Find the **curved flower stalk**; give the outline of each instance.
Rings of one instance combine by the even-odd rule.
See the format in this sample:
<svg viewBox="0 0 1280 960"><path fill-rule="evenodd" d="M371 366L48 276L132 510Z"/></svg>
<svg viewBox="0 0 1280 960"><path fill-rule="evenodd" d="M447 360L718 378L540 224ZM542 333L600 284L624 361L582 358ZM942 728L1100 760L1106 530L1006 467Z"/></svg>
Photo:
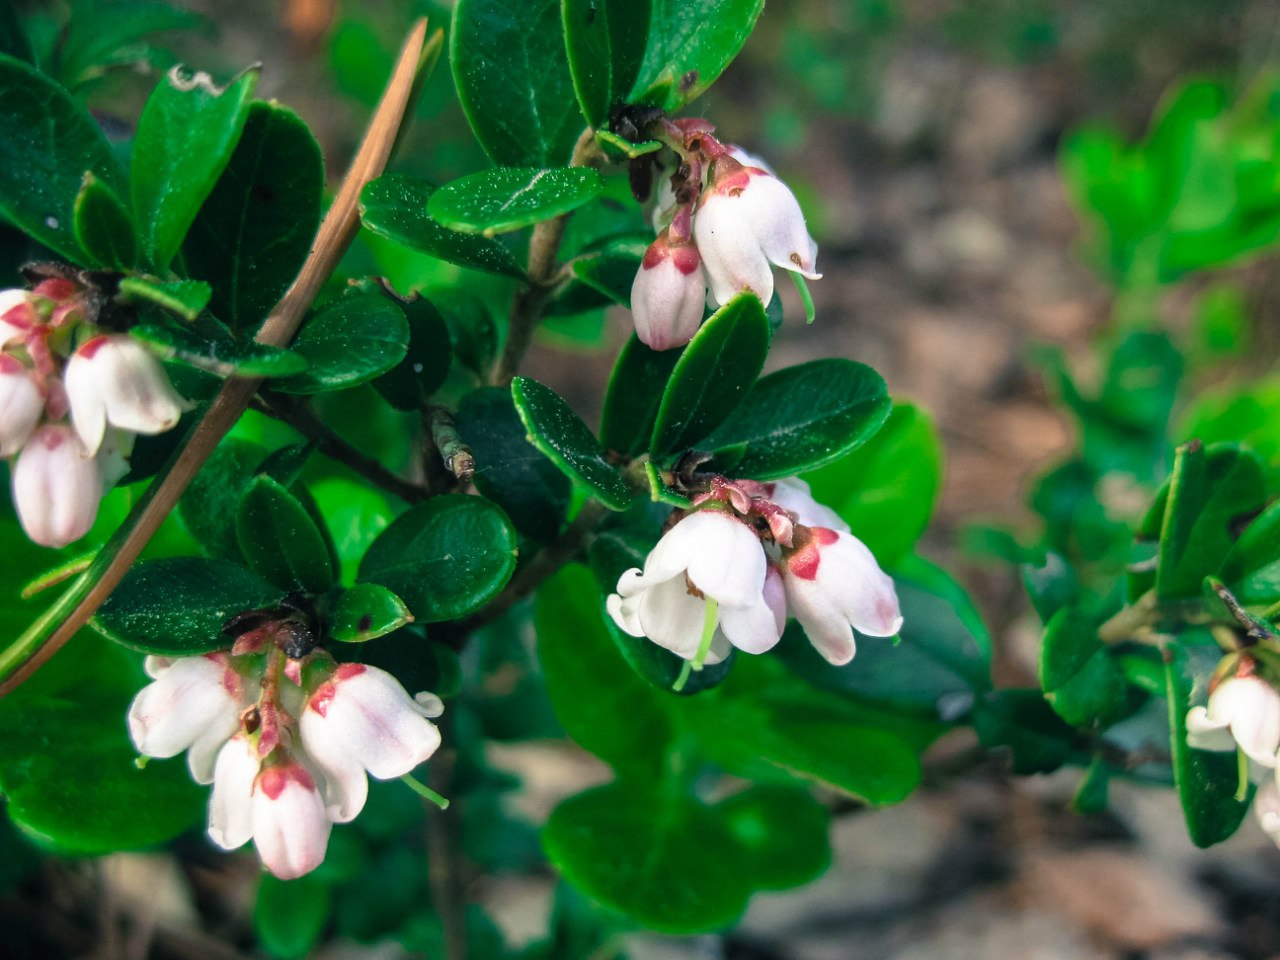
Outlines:
<svg viewBox="0 0 1280 960"><path fill-rule="evenodd" d="M750 290L766 305L774 294L773 266L809 279L820 279L816 266L817 245L810 235L796 197L765 162L738 147L721 143L712 134L714 128L704 120L665 121L662 130L676 160L660 161L651 221L660 236L647 252L632 288L632 308L638 337L653 349L667 349L687 344L701 321L701 301L720 307L742 291Z"/></svg>
<svg viewBox="0 0 1280 960"><path fill-rule="evenodd" d="M764 653L778 642L788 615L798 618L816 649L834 665L849 663L855 652L854 630L880 637L894 636L903 624L894 586L867 549L830 510L814 501L803 481L793 479L767 484L716 477L709 492L695 500L693 510L678 519L646 558L645 566L624 571L606 605L617 627L634 636L646 637L689 661L692 669L722 660L732 645L748 653ZM816 525L816 521L834 522L844 529Z"/></svg>
<svg viewBox="0 0 1280 960"><path fill-rule="evenodd" d="M199 784L212 783L207 834L217 846L230 851L252 841L265 868L283 880L309 873L323 862L332 825L357 817L368 798L366 773L380 779L403 777L435 753L442 738L430 718L443 710L438 699L428 694L413 698L393 676L377 668L356 664L336 665L324 651L311 649L294 658L285 652L297 633L287 613L270 620L270 611L257 611L230 620L230 629L245 628L232 650L176 659L149 657L146 666L153 681L134 698L128 717L131 738L141 754L162 759L185 751L192 776Z"/></svg>
<svg viewBox="0 0 1280 960"><path fill-rule="evenodd" d="M13 498L23 529L35 543L58 548L84 536L93 524L101 496L128 471L127 460L134 434L156 434L172 428L188 405L172 388L159 361L142 345L125 334L107 334L90 320L89 294L68 279L43 280L30 291L15 289L0 291L0 456L17 458L12 472Z"/></svg>

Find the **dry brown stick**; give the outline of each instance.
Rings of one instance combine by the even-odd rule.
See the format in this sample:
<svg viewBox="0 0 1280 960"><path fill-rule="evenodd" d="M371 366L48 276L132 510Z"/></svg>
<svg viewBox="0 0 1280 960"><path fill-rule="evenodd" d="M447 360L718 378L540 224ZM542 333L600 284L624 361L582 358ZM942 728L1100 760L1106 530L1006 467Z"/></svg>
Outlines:
<svg viewBox="0 0 1280 960"><path fill-rule="evenodd" d="M359 225L358 199L362 186L379 175L387 163L405 115L423 57L427 23L425 19L417 22L406 40L390 80L354 160L330 208L320 226L310 253L295 281L265 321L256 339L265 345L288 346L307 311L355 235ZM227 380L154 493L139 505L139 513L123 543L93 586L42 645L0 686L0 697L14 689L57 652L89 619L115 588L167 516L207 458L243 412L262 381L259 377Z"/></svg>

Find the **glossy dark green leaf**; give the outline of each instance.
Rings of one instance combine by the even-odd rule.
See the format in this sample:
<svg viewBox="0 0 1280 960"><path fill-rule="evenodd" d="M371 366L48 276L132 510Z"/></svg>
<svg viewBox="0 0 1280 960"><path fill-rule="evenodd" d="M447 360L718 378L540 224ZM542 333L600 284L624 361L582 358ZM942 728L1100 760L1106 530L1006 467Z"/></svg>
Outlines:
<svg viewBox="0 0 1280 960"><path fill-rule="evenodd" d="M1118 719L1126 710L1127 686L1123 672L1097 634L1097 622L1070 608L1066 608L1055 614L1046 626L1039 664L1040 680L1046 699L1065 722L1074 726L1085 727Z"/></svg>
<svg viewBox="0 0 1280 960"><path fill-rule="evenodd" d="M584 115L592 126L599 127L606 125L613 107L621 103L633 87L645 54L650 12L650 0L562 0L562 14L565 40L570 71L578 101Z"/></svg>
<svg viewBox="0 0 1280 960"><path fill-rule="evenodd" d="M834 509L883 564L891 565L907 555L925 529L941 490L943 473L943 449L937 429L929 415L920 408L909 404L895 404L883 426L862 445L825 467L803 474L816 500Z"/></svg>
<svg viewBox="0 0 1280 960"><path fill-rule="evenodd" d="M746 856L748 862L745 869L756 889L785 890L805 884L819 877L830 865L831 854L828 836L831 818L827 808L815 800L806 790L763 784L735 794L712 808L721 816Z"/></svg>
<svg viewBox="0 0 1280 960"><path fill-rule="evenodd" d="M814 650L797 622L788 626L777 654L797 674L817 686L849 693L868 701L880 702L921 712L952 723L965 716L977 696L990 688L991 638L966 591L942 569L921 558L911 557L899 562L893 572L904 621L900 632L901 642L869 637L857 637L856 670L832 666Z"/></svg>
<svg viewBox="0 0 1280 960"><path fill-rule="evenodd" d="M655 421L650 450L655 461L665 463L702 441L737 408L758 376L767 355L770 336L768 321L759 299L747 292L738 295L707 320L682 353L667 384Z"/></svg>
<svg viewBox="0 0 1280 960"><path fill-rule="evenodd" d="M298 590L318 594L333 585L335 573L325 537L313 516L298 498L272 477L261 473L250 483L240 501L236 516L237 537L242 552L251 568L284 590Z"/></svg>
<svg viewBox="0 0 1280 960"><path fill-rule="evenodd" d="M624 510L636 499L636 493L613 465L609 463L591 431L563 400L554 391L529 378L517 377L512 384L512 396L531 443L554 463L560 470L611 509Z"/></svg>
<svg viewBox="0 0 1280 960"><path fill-rule="evenodd" d="M605 623L601 595L586 567L570 564L539 588L535 610L535 624L538 640L538 659L557 718L574 741L618 769L652 777L658 774L676 731L662 699L668 697L636 675L615 648Z"/></svg>
<svg viewBox="0 0 1280 960"><path fill-rule="evenodd" d="M549 861L572 883L597 902L625 914L643 926L663 932L685 934L714 930L731 924L741 914L752 891L741 848L720 814L689 796L643 779L639 782L617 782L570 797L553 810L542 836Z"/></svg>
<svg viewBox="0 0 1280 960"><path fill-rule="evenodd" d="M201 208L231 158L245 123L258 75L256 68L243 74L225 88L216 87L206 74L189 72L176 66L155 88L140 117L133 144L131 174L133 207L146 259L157 273L166 271Z"/></svg>
<svg viewBox="0 0 1280 960"><path fill-rule="evenodd" d="M497 233L510 232L570 212L602 194L604 186L599 174L593 168L577 167L542 168L530 167L495 167L448 183L431 194L427 207L428 214L445 227L468 234L481 234L490 237Z"/></svg>
<svg viewBox="0 0 1280 960"><path fill-rule="evenodd" d="M199 211L181 248L188 275L208 281L214 289L211 311L236 331L256 329L296 276L309 251L319 221L325 169L319 146L304 122L290 110L273 102L255 101L249 107L243 131L231 157Z"/></svg>
<svg viewBox="0 0 1280 960"><path fill-rule="evenodd" d="M6 813L30 840L64 854L91 855L156 846L195 826L205 816L208 790L194 784L182 759L154 761L139 770L125 721L128 704L146 682L137 656L83 630L32 679L0 701L0 791L6 798Z"/></svg>
<svg viewBox="0 0 1280 960"><path fill-rule="evenodd" d="M309 955L323 932L332 911L334 891L332 885L322 877L312 874L288 881L282 881L269 874L263 874L254 905L253 918L254 930L262 947L268 955L279 960L301 960Z"/></svg>
<svg viewBox="0 0 1280 960"><path fill-rule="evenodd" d="M90 265L75 236L75 206L86 172L117 193L126 187L125 177L98 124L60 86L28 64L9 56L0 56L0 151L5 160L0 165L0 215L60 256L85 265Z"/></svg>
<svg viewBox="0 0 1280 960"><path fill-rule="evenodd" d="M344 591L334 604L330 612L329 627L334 639L345 642L360 643L385 635L403 626L413 619L403 601L388 589L377 584L363 583Z"/></svg>
<svg viewBox="0 0 1280 960"><path fill-rule="evenodd" d="M1054 772L1072 757L1076 734L1053 710L1038 690L1003 689L989 693L975 704L973 725L983 746L990 750L1005 748L1010 752L1013 772L1020 775Z"/></svg>
<svg viewBox="0 0 1280 960"><path fill-rule="evenodd" d="M76 198L74 208L74 233L76 241L91 261L99 266L114 270L130 269L136 264L138 251L135 229L130 212L117 195L90 172L86 172L80 192Z"/></svg>
<svg viewBox="0 0 1280 960"><path fill-rule="evenodd" d="M645 253L652 241L650 236L642 235L616 238L598 251L574 260L572 270L579 283L585 284L607 298L607 302L615 303L630 309L631 290Z"/></svg>
<svg viewBox="0 0 1280 960"><path fill-rule="evenodd" d="M389 371L405 359L409 342L409 327L403 311L387 297L375 292L343 296L309 318L291 345L291 350L307 362L306 370L277 382L272 386L283 393L308 394L345 389L363 383Z"/></svg>
<svg viewBox="0 0 1280 960"><path fill-rule="evenodd" d="M413 411L421 409L447 379L453 354L450 333L446 322L439 312L429 301L415 295L411 300L396 300L408 323L409 339L405 356L401 362L373 381L372 385L387 402L398 410Z"/></svg>
<svg viewBox="0 0 1280 960"><path fill-rule="evenodd" d="M705 0L699 3L689 3L684 0L652 0L649 34L645 56L628 102L657 105L670 113L704 92L720 75L744 45L764 7L764 0Z"/></svg>
<svg viewBox="0 0 1280 960"><path fill-rule="evenodd" d="M1199 598L1204 577L1218 573L1231 550L1242 523L1254 516L1266 502L1265 482L1259 461L1251 452L1227 444L1207 448L1194 441L1178 448L1168 489L1163 498L1156 586L1159 597L1173 599Z"/></svg>
<svg viewBox="0 0 1280 960"><path fill-rule="evenodd" d="M210 556L243 563L244 558L239 546L235 525L235 517L242 495L252 481L268 451L257 444L233 436L222 440L187 487L178 503L178 515L192 536Z"/></svg>
<svg viewBox="0 0 1280 960"><path fill-rule="evenodd" d="M527 430L516 409L510 392L496 386L473 391L465 396L455 417L459 434L471 449L476 460L475 485L481 493L503 507L520 533L541 543L550 543L560 532L570 500L571 481L559 468L528 441Z"/></svg>
<svg viewBox="0 0 1280 960"><path fill-rule="evenodd" d="M1198 847L1207 847L1227 839L1238 829L1248 809L1249 797L1237 801L1236 796L1239 785L1239 771L1236 754L1205 751L1191 748L1187 743L1186 716L1191 705L1190 697L1196 682L1195 672L1190 669L1187 655L1180 645L1173 645L1167 652L1165 671L1174 776L1190 838Z"/></svg>
<svg viewBox="0 0 1280 960"><path fill-rule="evenodd" d="M681 354L679 350L654 351L645 345L633 333L618 355L605 396L601 420L600 441L606 449L628 456L635 456L647 450L666 385Z"/></svg>
<svg viewBox="0 0 1280 960"><path fill-rule="evenodd" d="M1221 578L1243 604L1273 604L1280 599L1280 502L1274 502L1247 526L1222 563Z"/></svg>
<svg viewBox="0 0 1280 960"><path fill-rule="evenodd" d="M233 562L211 558L177 557L145 561L133 567L91 620L95 629L116 642L136 650L158 655L185 656L230 647L230 640L221 630L228 619L247 610L264 607L278 600L285 591L253 572Z"/></svg>
<svg viewBox="0 0 1280 960"><path fill-rule="evenodd" d="M147 344L160 356L221 376L290 376L306 368L306 359L290 350L250 341L235 340L223 335L205 336L194 330L173 325L148 322L131 328L131 335Z"/></svg>
<svg viewBox="0 0 1280 960"><path fill-rule="evenodd" d="M441 225L428 212L428 204L437 188L423 180L404 174L387 174L365 185L361 193L360 204L362 223L373 233L442 260L462 266L522 279L527 275L500 240L460 232Z"/></svg>
<svg viewBox="0 0 1280 960"><path fill-rule="evenodd" d="M585 123L576 103L565 50L559 0L460 0L454 8L449 57L460 102L478 141L495 164L549 166L567 163Z"/></svg>
<svg viewBox="0 0 1280 960"><path fill-rule="evenodd" d="M311 492L325 518L326 525L332 535L335 551L340 563L342 583L352 583L356 579L360 562L367 548L388 525L394 513L385 495L365 482L339 477L325 477L311 486Z"/></svg>
<svg viewBox="0 0 1280 960"><path fill-rule="evenodd" d="M150 44L148 40L158 33L181 30L192 31L208 26L208 21L198 14L155 0L99 0L89 3L77 2L73 8L64 32L59 38L58 77L69 89L76 90L98 79L113 68L130 69L137 73L146 73L164 69L172 64L172 56L166 51Z"/></svg>
<svg viewBox="0 0 1280 960"><path fill-rule="evenodd" d="M143 276L124 277L119 283L118 298L124 303L153 304L188 321L194 321L210 302L212 291L210 285L202 281L188 280L162 281Z"/></svg>
<svg viewBox="0 0 1280 960"><path fill-rule="evenodd" d="M360 580L382 584L402 598L418 622L435 622L462 617L480 608L502 589L516 566L516 536L505 514L499 508L481 497L454 495L434 497L402 514L371 544L360 567Z"/></svg>
<svg viewBox="0 0 1280 960"><path fill-rule="evenodd" d="M758 380L730 417L704 443L710 450L743 443L748 445L735 474L764 481L789 476L833 462L874 435L888 417L891 405L883 379L867 365L836 358L824 358L784 369Z"/></svg>

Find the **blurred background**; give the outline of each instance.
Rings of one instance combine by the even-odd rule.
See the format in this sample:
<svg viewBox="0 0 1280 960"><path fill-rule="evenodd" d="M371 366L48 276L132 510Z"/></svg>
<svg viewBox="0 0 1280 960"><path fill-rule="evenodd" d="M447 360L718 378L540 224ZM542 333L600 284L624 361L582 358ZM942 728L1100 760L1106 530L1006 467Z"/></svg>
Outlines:
<svg viewBox="0 0 1280 960"><path fill-rule="evenodd" d="M1263 89L1265 114L1280 98L1269 72L1280 65L1280 2L1262 0L771 0L743 55L693 108L725 138L767 158L799 195L820 248L816 323L786 322L770 358L771 369L823 355L869 362L885 376L894 397L917 401L934 415L947 460L938 508L922 548L969 587L996 640L996 684L1034 686L1039 631L1008 555L1043 522L1028 505L1032 485L1080 444L1076 422L1060 410L1064 369L1086 394L1100 384L1109 340L1133 308L1147 313L1192 358L1173 418L1175 435L1206 421L1196 399L1275 366L1280 286L1272 253L1278 229L1212 260L1211 268L1144 283L1119 249L1123 231L1104 203L1082 210L1092 188L1077 131L1105 129L1123 145L1142 141L1170 92L1201 76L1216 79L1232 101ZM1229 843L1201 852L1188 842L1173 792L1115 782L1107 813L1069 810L1080 772L1012 779L999 759L973 764L973 743L960 736L939 743L923 790L897 808L836 818L834 870L798 892L757 896L740 928L727 938L633 938L627 950L635 958L727 957L742 960L1216 960L1280 958L1280 853L1251 820ZM255 957L250 925L256 869L251 860L216 857L193 836L172 855L118 855L102 861L39 861L6 840L0 912L0 935L0 957ZM254 61L264 64L258 94L292 106L321 139L332 180L341 174L412 17L448 24L448 4L391 0L189 0L180 7L204 18L201 29L162 35L173 57L225 78ZM630 332L627 316L613 308L555 322L541 337L526 363L594 422L614 353ZM487 165L465 124L443 64L422 97L412 141L397 166L442 182ZM534 819L605 771L571 747L538 742L496 746L492 761L520 776L524 787L503 799ZM473 892L511 944L542 936L555 878L536 868L488 875ZM387 274L403 290L423 280L416 257L366 235L351 254L350 269ZM88 101L110 118L135 116L154 80L126 70L96 80ZM348 934L318 954L327 958L423 955ZM56 25L58 7L19 4ZM1258 413L1265 425L1280 406L1275 395ZM783 293L785 313L797 316L789 286Z"/></svg>

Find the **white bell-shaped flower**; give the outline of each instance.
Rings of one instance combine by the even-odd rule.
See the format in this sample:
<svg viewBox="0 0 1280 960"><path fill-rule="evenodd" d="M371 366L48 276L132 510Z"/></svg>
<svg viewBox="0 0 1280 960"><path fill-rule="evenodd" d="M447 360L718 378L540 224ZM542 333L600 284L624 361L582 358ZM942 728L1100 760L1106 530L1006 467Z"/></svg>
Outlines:
<svg viewBox="0 0 1280 960"><path fill-rule="evenodd" d="M90 454L96 453L103 440L107 425L140 434L158 434L176 425L186 405L171 385L159 361L142 345L127 335L104 335L92 338L78 348L67 363L64 381L70 405L71 419Z"/></svg>
<svg viewBox="0 0 1280 960"><path fill-rule="evenodd" d="M420 703L390 674L378 668L359 664L343 664L309 696L299 722L303 746L323 776L325 797L330 816L337 822L348 822L360 812L367 796L366 772L377 779L392 779L406 775L434 753L442 741L439 731L426 717L437 714L434 702Z"/></svg>
<svg viewBox="0 0 1280 960"><path fill-rule="evenodd" d="M15 455L30 438L44 410L44 398L31 370L13 356L0 353L0 458Z"/></svg>
<svg viewBox="0 0 1280 960"><path fill-rule="evenodd" d="M790 477L766 484L767 499L786 510L796 515L797 523L811 527L822 527L845 533L850 532L850 527L833 509L814 500L807 482L797 477Z"/></svg>
<svg viewBox="0 0 1280 960"><path fill-rule="evenodd" d="M72 429L63 423L41 426L33 432L18 457L12 473L13 498L22 528L35 543L50 547L62 547L85 535L94 524L103 487L99 466Z"/></svg>
<svg viewBox="0 0 1280 960"><path fill-rule="evenodd" d="M762 545L753 528L721 509L703 509L684 517L662 537L646 560L644 570L634 568L621 575L616 592L607 599L608 611L619 628L636 637L645 636L686 660L696 660L708 625L708 600L715 601L715 634L704 662L714 663L726 656L730 644L749 653L763 653L778 642L785 620L780 578L768 562Z"/></svg>
<svg viewBox="0 0 1280 960"><path fill-rule="evenodd" d="M213 653L208 655L178 658L157 674L154 680L140 691L131 704L128 714L129 731L135 747L144 755L157 758L173 757L185 750L193 779L206 784L215 781L215 764L224 745L239 729L241 712L256 691L245 690L248 682L235 671L226 653Z"/></svg>
<svg viewBox="0 0 1280 960"><path fill-rule="evenodd" d="M903 621L893 581L882 571L868 548L852 534L827 528L796 525L793 547L784 556L784 578L788 610L802 625L810 641L826 660L836 665L849 663L856 651L854 630L877 638L897 635Z"/></svg>
<svg viewBox="0 0 1280 960"><path fill-rule="evenodd" d="M321 793L312 774L294 759L288 758L263 768L254 782L250 812L253 840L262 863L276 877L283 880L294 879L312 871L323 862L332 826Z"/></svg>
<svg viewBox="0 0 1280 960"><path fill-rule="evenodd" d="M1280 747L1280 691L1261 678L1253 675L1236 675L1223 680L1210 695L1207 707L1194 707L1188 713L1186 721L1188 743L1194 748L1209 750L1234 750L1237 744L1250 760L1268 768L1275 768Z"/></svg>
<svg viewBox="0 0 1280 960"><path fill-rule="evenodd" d="M808 233L798 202L786 184L757 167L745 167L728 157L715 162L711 181L703 194L694 218L693 233L707 274L712 298L721 306L742 290L751 290L765 305L773 298L774 286L771 263L814 280L822 277L816 270L817 245Z"/></svg>
<svg viewBox="0 0 1280 960"><path fill-rule="evenodd" d="M252 801L254 785L261 768L261 761L256 744L246 733L238 733L223 745L217 756L209 808L208 834L213 843L226 850L236 849L249 841L253 835Z"/></svg>
<svg viewBox="0 0 1280 960"><path fill-rule="evenodd" d="M637 335L641 341L654 350L665 350L687 344L699 328L703 317L706 291L698 249L690 243L672 243L669 230L665 230L647 250L634 280L631 293L631 305Z"/></svg>

